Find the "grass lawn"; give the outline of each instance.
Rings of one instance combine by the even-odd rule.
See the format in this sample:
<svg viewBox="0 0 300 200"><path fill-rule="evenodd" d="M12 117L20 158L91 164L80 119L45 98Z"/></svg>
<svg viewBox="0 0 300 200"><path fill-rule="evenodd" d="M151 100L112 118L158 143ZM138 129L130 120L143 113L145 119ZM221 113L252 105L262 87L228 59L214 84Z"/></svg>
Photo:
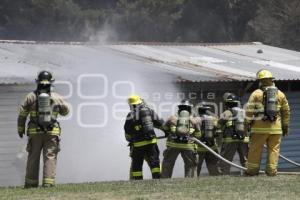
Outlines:
<svg viewBox="0 0 300 200"><path fill-rule="evenodd" d="M174 179L162 180L130 181L110 182L78 184L73 184L57 185L56 187L44 189L42 188L25 190L20 187L0 188L0 199L7 200L67 200L90 199L135 199L137 200L168 199L223 199L227 200L238 199L253 199L257 200L264 199L272 200L277 199L283 200L300 199L300 176L286 176L268 177L263 175L258 177L236 177L232 176L208 177L202 177L198 179Z"/></svg>

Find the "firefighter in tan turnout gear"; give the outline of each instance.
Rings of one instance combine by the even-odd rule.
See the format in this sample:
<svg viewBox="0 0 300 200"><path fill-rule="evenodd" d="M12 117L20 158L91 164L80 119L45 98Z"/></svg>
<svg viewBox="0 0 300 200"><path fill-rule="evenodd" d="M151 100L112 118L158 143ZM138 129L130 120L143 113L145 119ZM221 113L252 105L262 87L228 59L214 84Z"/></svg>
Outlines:
<svg viewBox="0 0 300 200"><path fill-rule="evenodd" d="M230 161L232 161L236 152L238 153L241 165L245 167L247 159L249 138L247 134L247 128L245 128L245 110L240 108L241 104L239 100L234 93L225 93L223 97L225 108L226 110L222 113L219 121L219 125L222 131L223 140L221 150L221 156ZM230 165L220 160L219 166L221 171L223 175L230 175Z"/></svg>
<svg viewBox="0 0 300 200"><path fill-rule="evenodd" d="M171 178L175 162L180 153L182 157L184 162L185 173L185 177L194 177L195 170L197 165L196 149L197 147L195 143L189 140L189 136L197 136L197 134L200 134L200 128L199 124L196 120L192 115L192 104L188 101L184 101L178 105L178 116L174 116L170 117L168 121L166 122L165 129L168 135L167 140L167 148L162 155L164 156L162 164L162 178Z"/></svg>
<svg viewBox="0 0 300 200"><path fill-rule="evenodd" d="M138 95L132 95L128 98L128 102L131 110L127 116L126 121L124 125L125 135L126 140L129 142L131 159L132 159L131 168L130 167L131 174L130 179L139 180L143 179L143 164L144 160L146 160L151 169L152 177L155 179L159 179L161 174L160 165L159 154L159 150L157 144L157 140L154 128L163 129L164 121L150 108L146 105Z"/></svg>
<svg viewBox="0 0 300 200"><path fill-rule="evenodd" d="M277 89L273 81L273 76L271 72L267 70L261 70L257 72L257 78L259 82L259 88L252 93L248 101L246 112L247 120L251 125L251 140L248 158L246 175L256 175L259 173L261 157L264 144L267 145L268 152L266 170L266 174L270 176L275 176L277 173L278 160L282 135L287 136L288 134L290 111L288 102L284 93Z"/></svg>
<svg viewBox="0 0 300 200"><path fill-rule="evenodd" d="M207 102L202 101L198 104L197 108L199 117L201 118L197 121L201 121L201 134L199 134L195 137L215 151L217 154L218 152L218 147L216 143L215 139L218 135L218 128L217 124L218 120L217 117L215 117L211 111L211 107L209 106ZM220 173L217 166L218 160L216 156L211 153L205 148L200 145L198 145L197 150L198 154L197 175L199 177L204 160L205 160L206 164L209 174L213 176L220 175Z"/></svg>
<svg viewBox="0 0 300 200"><path fill-rule="evenodd" d="M27 146L28 156L25 183L25 188L38 187L39 183L39 177L40 155L42 151L44 164L43 171L43 187L55 186L55 181L56 169L57 155L60 150L59 145L59 137L61 133L61 129L58 121L57 120L58 115L66 116L69 112L69 106L60 95L51 91L51 87L54 80L51 73L47 71L43 71L38 74L38 76L36 80L37 86L36 90L28 94L20 107L18 119L18 135L22 138L26 131L28 138L28 142ZM27 132L26 129L26 123L29 115L29 121L27 125Z"/></svg>

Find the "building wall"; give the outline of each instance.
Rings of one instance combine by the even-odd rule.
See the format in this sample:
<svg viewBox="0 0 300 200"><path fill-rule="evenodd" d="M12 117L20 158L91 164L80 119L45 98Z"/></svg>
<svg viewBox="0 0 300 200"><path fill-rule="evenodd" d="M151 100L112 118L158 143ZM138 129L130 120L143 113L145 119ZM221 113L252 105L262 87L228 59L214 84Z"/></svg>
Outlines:
<svg viewBox="0 0 300 200"><path fill-rule="evenodd" d="M8 86L0 86L0 127L1 125L0 134L0 185L21 185L24 179L25 169L24 171L25 165L26 154L25 150L26 138L25 136L22 140L18 137L17 130L17 122L18 106L20 102L23 97L29 90L29 86Z"/></svg>

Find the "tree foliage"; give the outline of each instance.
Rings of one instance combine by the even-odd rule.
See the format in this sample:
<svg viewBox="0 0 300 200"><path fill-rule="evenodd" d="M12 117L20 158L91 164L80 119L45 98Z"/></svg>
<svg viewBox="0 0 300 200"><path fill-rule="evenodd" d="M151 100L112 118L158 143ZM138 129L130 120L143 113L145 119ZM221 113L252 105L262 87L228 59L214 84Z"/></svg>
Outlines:
<svg viewBox="0 0 300 200"><path fill-rule="evenodd" d="M247 38L251 39L252 38L258 41L262 41L268 44L300 50L300 1L296 0L264 0L259 6L256 17L251 20L248 25Z"/></svg>
<svg viewBox="0 0 300 200"><path fill-rule="evenodd" d="M300 0L179 0L13 0L0 0L0 39L9 39L38 40L71 41L86 41L106 31L107 39L122 41L149 41L172 42L228 42L259 41L273 45L300 50Z"/></svg>

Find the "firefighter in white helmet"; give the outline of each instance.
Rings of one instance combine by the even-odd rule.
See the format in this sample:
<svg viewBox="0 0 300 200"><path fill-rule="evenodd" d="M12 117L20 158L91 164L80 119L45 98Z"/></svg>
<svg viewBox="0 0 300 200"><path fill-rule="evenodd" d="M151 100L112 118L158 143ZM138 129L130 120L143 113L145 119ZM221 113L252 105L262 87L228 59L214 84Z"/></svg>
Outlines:
<svg viewBox="0 0 300 200"><path fill-rule="evenodd" d="M271 72L267 70L261 70L257 72L257 79L259 82L259 88L252 93L248 101L246 112L247 121L251 126L251 138L250 147L248 155L247 168L246 175L256 175L259 173L262 151L265 143L267 146L268 151L266 170L266 174L270 176L274 176L277 174L278 160L282 135L287 136L289 132L289 127L290 111L288 102L286 96L274 85L274 78Z"/></svg>
<svg viewBox="0 0 300 200"><path fill-rule="evenodd" d="M51 91L51 86L54 81L50 72L46 71L41 71L36 80L37 86L36 90L28 94L19 109L18 122L18 135L22 138L26 132L28 139L27 147L28 155L25 182L25 188L38 187L39 183L40 154L43 153L43 159L44 163L43 172L43 180L42 185L44 187L55 186L56 165L57 157L60 147L59 146L61 130L59 123L57 120L58 115L66 116L69 112L69 106L60 95ZM27 132L25 129L28 116L29 120L27 124Z"/></svg>

